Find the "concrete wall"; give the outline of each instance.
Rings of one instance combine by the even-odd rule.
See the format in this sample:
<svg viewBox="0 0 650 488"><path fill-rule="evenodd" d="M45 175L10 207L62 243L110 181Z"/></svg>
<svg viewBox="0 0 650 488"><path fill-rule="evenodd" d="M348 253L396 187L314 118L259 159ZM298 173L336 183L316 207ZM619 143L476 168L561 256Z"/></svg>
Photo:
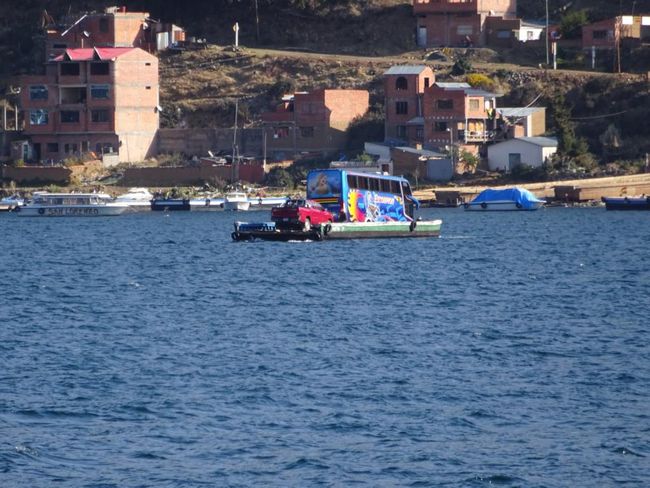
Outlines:
<svg viewBox="0 0 650 488"><path fill-rule="evenodd" d="M187 167L164 167L142 168L127 168L119 184L126 186L162 186L160 187L202 185L206 183L215 183L219 181L232 182L233 176L237 180L252 183L263 183L265 175L263 165L257 164L245 165L241 164L234 171L231 165L221 166L206 166L202 165Z"/></svg>
<svg viewBox="0 0 650 488"><path fill-rule="evenodd" d="M188 155L207 156L209 150L213 152L224 151L228 154L232 153L234 129L159 129L158 134L158 153L180 153ZM259 127L249 129L237 129L238 150L240 155L259 157L263 157L263 130Z"/></svg>
<svg viewBox="0 0 650 488"><path fill-rule="evenodd" d="M64 167L21 167L1 166L0 173L2 180L13 181L19 184L42 184L46 183L65 184L69 182L72 171Z"/></svg>

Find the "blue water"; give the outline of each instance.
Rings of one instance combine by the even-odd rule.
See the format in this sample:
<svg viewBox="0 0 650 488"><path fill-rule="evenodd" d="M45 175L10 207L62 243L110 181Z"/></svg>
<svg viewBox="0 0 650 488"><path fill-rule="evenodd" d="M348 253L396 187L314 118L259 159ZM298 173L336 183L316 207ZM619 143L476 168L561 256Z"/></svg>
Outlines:
<svg viewBox="0 0 650 488"><path fill-rule="evenodd" d="M2 294L0 300L0 487L183 487L316 486L587 487L650 486L650 354L648 334L650 311L650 212L607 212L603 209L550 208L531 213L467 213L457 209L426 209L424 216L443 218L442 238L292 243L232 243L233 213L138 214L96 219L45 219L0 215ZM248 213L236 216L264 220L266 214Z"/></svg>

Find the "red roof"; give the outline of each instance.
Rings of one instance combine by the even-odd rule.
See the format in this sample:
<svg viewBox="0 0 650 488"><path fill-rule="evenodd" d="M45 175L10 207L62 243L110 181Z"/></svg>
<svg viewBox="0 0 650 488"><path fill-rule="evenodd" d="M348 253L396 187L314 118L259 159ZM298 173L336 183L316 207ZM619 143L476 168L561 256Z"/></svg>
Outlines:
<svg viewBox="0 0 650 488"><path fill-rule="evenodd" d="M88 48L66 49L64 54L57 56L53 61L90 61L94 60L101 61L105 61L113 59L133 50L133 47L96 47L94 48Z"/></svg>

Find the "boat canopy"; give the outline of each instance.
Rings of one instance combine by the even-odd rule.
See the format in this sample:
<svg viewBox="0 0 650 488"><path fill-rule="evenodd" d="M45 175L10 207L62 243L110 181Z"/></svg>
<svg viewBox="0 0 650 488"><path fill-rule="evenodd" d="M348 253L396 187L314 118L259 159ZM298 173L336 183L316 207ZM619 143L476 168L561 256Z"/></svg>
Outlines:
<svg viewBox="0 0 650 488"><path fill-rule="evenodd" d="M515 187L513 188L499 190L493 189L487 189L481 192L472 202L478 204L483 202L487 203L499 201L509 201L517 203L524 209L529 209L534 208L535 203L545 202L539 199L531 192L525 189Z"/></svg>

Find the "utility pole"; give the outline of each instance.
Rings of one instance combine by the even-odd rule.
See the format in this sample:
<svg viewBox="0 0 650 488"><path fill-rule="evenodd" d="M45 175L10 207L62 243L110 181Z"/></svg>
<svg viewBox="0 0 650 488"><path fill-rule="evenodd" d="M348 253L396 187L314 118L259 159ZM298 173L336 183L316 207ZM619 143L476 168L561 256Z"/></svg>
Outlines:
<svg viewBox="0 0 650 488"><path fill-rule="evenodd" d="M260 38L259 21L258 4L258 0L254 0L255 13L256 33L256 40L259 45Z"/></svg>
<svg viewBox="0 0 650 488"><path fill-rule="evenodd" d="M545 43L546 49L546 66L548 67L550 61L549 60L549 35L550 37L549 28L549 13L548 0L546 0L546 36L545 34L546 39Z"/></svg>

